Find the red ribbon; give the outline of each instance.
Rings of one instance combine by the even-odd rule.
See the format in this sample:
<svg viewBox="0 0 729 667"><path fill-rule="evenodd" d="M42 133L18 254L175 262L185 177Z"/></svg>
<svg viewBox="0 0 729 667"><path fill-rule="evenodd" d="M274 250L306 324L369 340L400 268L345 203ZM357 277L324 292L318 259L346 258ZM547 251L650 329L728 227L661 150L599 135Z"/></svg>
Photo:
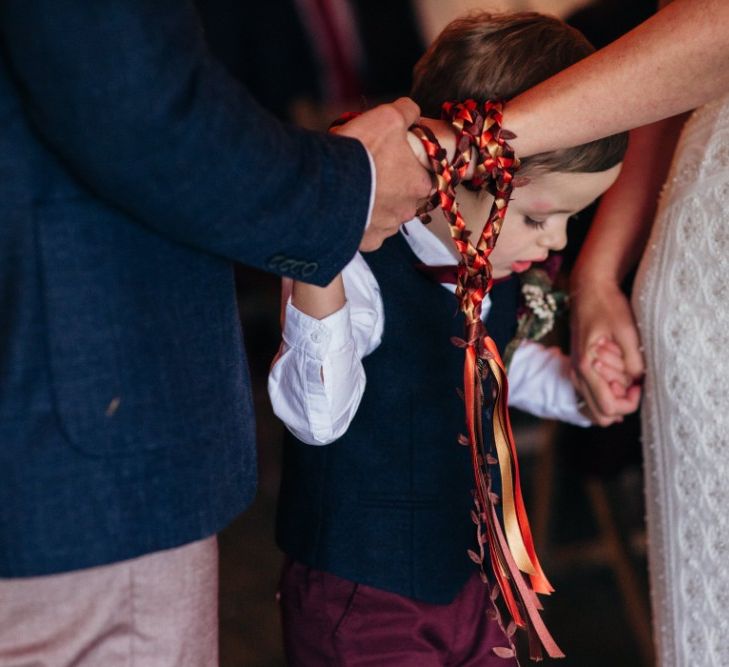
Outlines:
<svg viewBox="0 0 729 667"><path fill-rule="evenodd" d="M453 240L461 258L457 269L456 294L466 321L466 337L455 342L465 349L464 378L464 398L467 435L460 440L470 447L475 483L474 500L479 554L469 550L470 557L481 565L484 580L485 541L488 545L490 562L506 607L514 622L528 632L531 659L542 660L542 648L552 657L564 657L539 615L540 605L536 593L549 594L553 589L543 572L536 553L522 495L516 449L508 413L508 383L505 368L495 343L488 335L481 319L482 302L494 284L489 256L497 240L506 212L519 162L505 139L506 134L502 129L502 104L488 100L481 106L471 99L461 103L448 102L443 105L443 116L450 121L457 134L456 157L451 164L434 135L426 127L416 126L411 130L421 139L435 175L436 193L420 213L424 222L429 222L428 211L440 205L449 224ZM470 234L458 209L455 187L462 182L469 169L474 148L477 155L473 177L467 185L473 189L486 188L494 197L492 208L475 245L470 241ZM493 436L495 451L485 446L482 424L484 368L488 370L493 390ZM488 464L498 464L502 490L501 499L492 490ZM495 510L498 503L502 505L503 527Z"/></svg>
<svg viewBox="0 0 729 667"><path fill-rule="evenodd" d="M507 610L516 625L527 630L531 659L542 660L543 650L552 658L565 657L538 614L542 608L536 593L549 594L554 590L544 574L537 557L522 495L516 449L508 411L508 381L505 367L495 343L488 335L481 319L482 302L494 283L489 256L497 240L506 212L519 162L506 140L515 136L502 129L502 103L490 101L480 105L471 99L461 103L447 102L443 105L443 117L449 120L457 135L456 156L452 163L429 128L415 124L410 130L422 141L434 175L436 191L419 212L422 222L430 222L429 212L440 205L450 226L452 238L461 258L456 271L456 296L466 322L466 339L453 341L465 349L464 376L464 398L467 435L458 439L470 448L475 481L473 518L476 525L479 554L469 549L469 555L481 568L482 580L487 581L484 565L487 544L492 569ZM470 241L470 234L458 209L455 188L459 183L474 190L487 189L494 197L492 208L475 245ZM483 371L487 367L493 391L492 432L496 456L484 443L482 417L483 403ZM501 499L492 491L489 464L498 464L502 490ZM470 166L473 149L476 153L474 176L468 181L463 180ZM346 114L332 125L339 125L358 114ZM503 526L495 509L500 503L502 507Z"/></svg>

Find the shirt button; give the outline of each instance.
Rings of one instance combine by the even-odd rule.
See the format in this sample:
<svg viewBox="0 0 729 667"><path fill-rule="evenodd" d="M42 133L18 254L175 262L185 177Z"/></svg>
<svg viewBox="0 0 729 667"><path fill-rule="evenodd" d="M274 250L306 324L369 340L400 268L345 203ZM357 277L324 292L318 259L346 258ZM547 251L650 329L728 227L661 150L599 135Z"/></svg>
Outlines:
<svg viewBox="0 0 729 667"><path fill-rule="evenodd" d="M322 339L320 332L316 331L314 331L310 334L310 338L313 343L317 344L321 342L321 337Z"/></svg>

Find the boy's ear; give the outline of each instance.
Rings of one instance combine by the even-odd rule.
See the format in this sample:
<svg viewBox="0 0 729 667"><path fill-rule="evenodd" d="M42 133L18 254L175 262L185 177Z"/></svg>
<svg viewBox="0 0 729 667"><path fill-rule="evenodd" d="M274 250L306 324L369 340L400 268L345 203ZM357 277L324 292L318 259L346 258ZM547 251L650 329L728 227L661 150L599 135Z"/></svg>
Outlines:
<svg viewBox="0 0 729 667"><path fill-rule="evenodd" d="M522 187L530 183L530 178L526 176L522 176L516 175L513 182L513 187L517 188Z"/></svg>

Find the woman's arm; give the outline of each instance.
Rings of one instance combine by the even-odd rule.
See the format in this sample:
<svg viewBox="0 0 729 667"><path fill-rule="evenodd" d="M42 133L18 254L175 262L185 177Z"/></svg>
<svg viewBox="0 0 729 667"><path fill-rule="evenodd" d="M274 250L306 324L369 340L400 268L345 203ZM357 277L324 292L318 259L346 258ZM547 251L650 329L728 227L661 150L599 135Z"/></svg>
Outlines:
<svg viewBox="0 0 729 667"><path fill-rule="evenodd" d="M729 90L729 3L724 0L676 0L648 20L613 43L512 100L507 107L504 118L505 127L518 135L511 143L520 157L580 144L669 117L697 107Z"/></svg>
<svg viewBox="0 0 729 667"><path fill-rule="evenodd" d="M666 178L677 139L686 118L682 114L632 131L622 172L615 184L603 197L571 277L571 305L572 357L577 387L594 414L605 416L613 416L635 411L641 394L637 387L622 394L611 390L600 378L593 365L596 347L600 339L612 340L621 348L627 373L636 379L643 375L643 363L638 333L628 301L621 289L622 281L641 256L654 218L659 191Z"/></svg>

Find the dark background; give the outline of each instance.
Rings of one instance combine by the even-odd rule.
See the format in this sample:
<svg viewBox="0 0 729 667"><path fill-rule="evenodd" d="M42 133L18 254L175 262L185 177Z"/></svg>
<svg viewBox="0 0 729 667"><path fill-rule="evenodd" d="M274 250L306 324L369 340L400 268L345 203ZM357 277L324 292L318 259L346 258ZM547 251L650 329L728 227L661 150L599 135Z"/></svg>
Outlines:
<svg viewBox="0 0 729 667"><path fill-rule="evenodd" d="M645 667L652 664L645 550L645 534L638 418L627 420L623 426L604 430L569 428L515 414L515 427L530 514L539 553L557 593L545 600L545 621L568 656L560 665L587 667ZM326 66L314 46L321 37L310 32L295 0L244 2L237 0L197 0L213 53L251 90L260 102L282 119L319 130L344 110L356 110L408 93L411 68L425 47L418 21L417 5L407 0L350 0L349 5L361 47L356 69L356 98L342 100L326 87ZM282 427L271 411L266 391L266 374L279 342L279 302L277 278L243 267L238 268L238 296L256 391L260 469L259 493L253 506L220 535L220 597L221 663L224 667L282 667L285 663L281 646L276 597L277 580L282 558L274 543L273 531ZM655 1L607 0L595 2L566 19L582 30L596 46L605 45L652 13ZM564 266L568 269L589 225L590 212L585 212L572 227ZM550 0L528 3L530 7L549 12Z"/></svg>

